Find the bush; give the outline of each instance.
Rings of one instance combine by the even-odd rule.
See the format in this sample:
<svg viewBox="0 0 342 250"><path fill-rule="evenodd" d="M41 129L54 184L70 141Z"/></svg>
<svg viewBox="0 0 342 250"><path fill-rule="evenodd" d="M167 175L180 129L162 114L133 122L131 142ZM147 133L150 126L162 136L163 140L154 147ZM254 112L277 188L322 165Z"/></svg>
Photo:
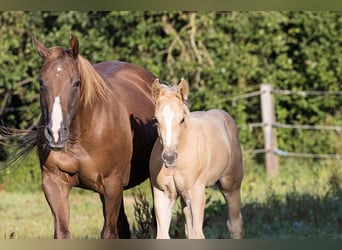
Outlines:
<svg viewBox="0 0 342 250"><path fill-rule="evenodd" d="M234 117L239 127L241 143L244 150L263 148L262 130L249 130L248 123L261 121L259 98L251 98L232 103L232 97L248 92L258 90L260 83L270 82L274 88L293 90L339 90L342 77L342 47L340 46L342 37L342 12L336 11L304 12L261 12L257 11L241 12L234 11L224 12L187 12L181 11L161 12L149 11L65 12L17 11L0 13L0 38L2 46L0 53L0 62L2 66L0 73L0 119L11 127L23 129L34 129L37 125L40 113L39 104L39 85L37 79L42 62L32 45L31 36L35 35L48 47L58 45L67 46L70 35L75 33L80 43L80 53L93 63L101 61L117 59L132 62L147 68L164 81L176 83L183 77L189 81L191 90L189 101L192 110L215 108L225 109ZM275 96L277 122L293 124L312 124L342 125L341 113L342 99L338 97L306 96ZM342 149L338 131L327 134L322 132L305 132L287 129L277 132L279 148L288 151L303 151L311 153L341 153ZM8 154L9 149L2 147L0 150Z"/></svg>

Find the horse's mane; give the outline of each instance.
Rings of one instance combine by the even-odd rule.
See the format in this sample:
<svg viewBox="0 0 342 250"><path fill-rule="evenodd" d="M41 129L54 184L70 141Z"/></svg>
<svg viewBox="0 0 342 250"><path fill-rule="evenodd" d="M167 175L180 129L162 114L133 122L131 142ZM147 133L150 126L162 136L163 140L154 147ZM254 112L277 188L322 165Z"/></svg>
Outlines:
<svg viewBox="0 0 342 250"><path fill-rule="evenodd" d="M94 68L92 64L86 59L79 55L78 56L78 66L81 78L81 103L85 108L90 107L96 102L102 100L107 100L108 96L110 92L109 87L105 81Z"/></svg>
<svg viewBox="0 0 342 250"><path fill-rule="evenodd" d="M35 130L23 130L13 129L8 127L1 122L0 123L0 144L13 149L13 151L5 162L0 162L0 170L7 168L15 168L20 165L25 158L36 148L37 144L37 138L38 132ZM110 92L109 87L105 81L97 72L88 60L79 55L78 58L78 66L81 78L81 104L85 108L90 107L96 102L102 100L107 100L108 96Z"/></svg>

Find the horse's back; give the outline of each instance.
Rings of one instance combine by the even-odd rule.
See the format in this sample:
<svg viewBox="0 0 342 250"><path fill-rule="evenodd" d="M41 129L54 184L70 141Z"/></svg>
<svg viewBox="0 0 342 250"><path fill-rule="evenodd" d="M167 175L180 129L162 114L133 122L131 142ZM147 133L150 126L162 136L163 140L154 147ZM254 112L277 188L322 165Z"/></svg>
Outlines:
<svg viewBox="0 0 342 250"><path fill-rule="evenodd" d="M226 136L228 140L227 146L229 157L229 162L227 166L221 176L230 176L229 179L236 180L231 182L232 185L240 185L243 175L243 165L242 154L239 137L239 133L238 128L234 119L230 115L230 114L223 110L219 109L208 110L207 115L211 116L214 122L215 118L222 121L224 129L222 129L222 137Z"/></svg>
<svg viewBox="0 0 342 250"><path fill-rule="evenodd" d="M226 112L220 109L211 109L213 110L191 112L190 116L191 116L198 121L199 126L195 131L200 138L197 143L203 147L202 153L198 152L199 158L206 158L201 162L210 163L204 168L208 168L207 176L213 175L212 179L214 180L216 175L232 175L242 178L242 158L237 126L233 118Z"/></svg>
<svg viewBox="0 0 342 250"><path fill-rule="evenodd" d="M101 75L109 81L110 85L123 83L126 85L131 82L134 86L141 88L145 92L151 95L151 91L150 87L153 81L156 77L149 71L144 68L134 64L121 61L115 60L113 61L108 61L95 64L94 67Z"/></svg>
<svg viewBox="0 0 342 250"><path fill-rule="evenodd" d="M154 105L151 95L151 84L156 77L149 71L137 65L126 62L118 61L106 61L94 65L94 67L107 81L112 91L112 105L116 105L117 109L121 107L120 113L128 118L130 123L129 125L132 131L133 151L133 155L131 161L131 176L128 188L136 185L145 180L148 176L148 164L151 151L157 135L156 129L153 125ZM117 112L115 108L112 112ZM133 174L136 178L131 178Z"/></svg>

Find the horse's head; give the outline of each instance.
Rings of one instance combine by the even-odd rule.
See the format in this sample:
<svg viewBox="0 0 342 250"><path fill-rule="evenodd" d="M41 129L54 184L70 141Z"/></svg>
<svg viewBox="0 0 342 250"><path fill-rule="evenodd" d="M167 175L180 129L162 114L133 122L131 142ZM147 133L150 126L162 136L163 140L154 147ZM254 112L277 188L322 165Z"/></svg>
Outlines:
<svg viewBox="0 0 342 250"><path fill-rule="evenodd" d="M155 117L158 128L158 132L160 140L163 146L163 150L161 156L167 168L171 168L175 167L177 159L177 148L181 132L181 129L186 118L186 115L189 111L186 105L189 87L186 81L183 78L177 87L169 87L160 83L157 78L152 85L152 95L155 102Z"/></svg>
<svg viewBox="0 0 342 250"><path fill-rule="evenodd" d="M72 36L69 44L69 48L65 49L61 47L47 48L35 38L33 36L33 42L38 53L43 60L44 61L39 78L40 88L40 93L41 109L45 128L44 129L44 136L49 147L54 150L62 149L66 144L69 134L70 125L79 106L80 94L80 75L78 70L77 61L79 47L77 38Z"/></svg>

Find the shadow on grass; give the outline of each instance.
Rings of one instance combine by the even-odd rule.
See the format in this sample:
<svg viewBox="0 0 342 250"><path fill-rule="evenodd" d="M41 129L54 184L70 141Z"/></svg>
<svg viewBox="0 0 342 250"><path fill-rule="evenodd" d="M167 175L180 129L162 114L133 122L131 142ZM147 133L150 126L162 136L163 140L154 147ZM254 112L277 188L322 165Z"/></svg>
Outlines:
<svg viewBox="0 0 342 250"><path fill-rule="evenodd" d="M283 196L277 195L272 191L264 203L260 203L252 201L243 205L242 210L245 234L244 238L257 239L342 239L342 200L341 198L342 190L338 189L333 192L329 192L323 197L316 196L308 194L300 194L294 191ZM215 239L230 238L226 227L227 211L225 202L217 200L212 201L210 195L207 200L204 222L204 231L206 238ZM170 229L170 234L171 238L185 238L184 231L184 217L180 209L177 209L173 217ZM151 219L151 225L148 227L144 224L144 229L140 232L153 227ZM144 203L145 213L150 212L150 208L146 208L146 203ZM144 236L149 235L152 239L154 234L144 232ZM139 231L139 225L134 230ZM135 201L139 202L140 198ZM136 234L138 239L140 237Z"/></svg>
<svg viewBox="0 0 342 250"><path fill-rule="evenodd" d="M342 207L341 192L337 195L327 195L323 198L307 194L300 194L293 192L282 197L271 194L264 204L250 202L244 205L242 211L244 219L245 231L245 238L274 238L307 239L333 239L342 238Z"/></svg>

